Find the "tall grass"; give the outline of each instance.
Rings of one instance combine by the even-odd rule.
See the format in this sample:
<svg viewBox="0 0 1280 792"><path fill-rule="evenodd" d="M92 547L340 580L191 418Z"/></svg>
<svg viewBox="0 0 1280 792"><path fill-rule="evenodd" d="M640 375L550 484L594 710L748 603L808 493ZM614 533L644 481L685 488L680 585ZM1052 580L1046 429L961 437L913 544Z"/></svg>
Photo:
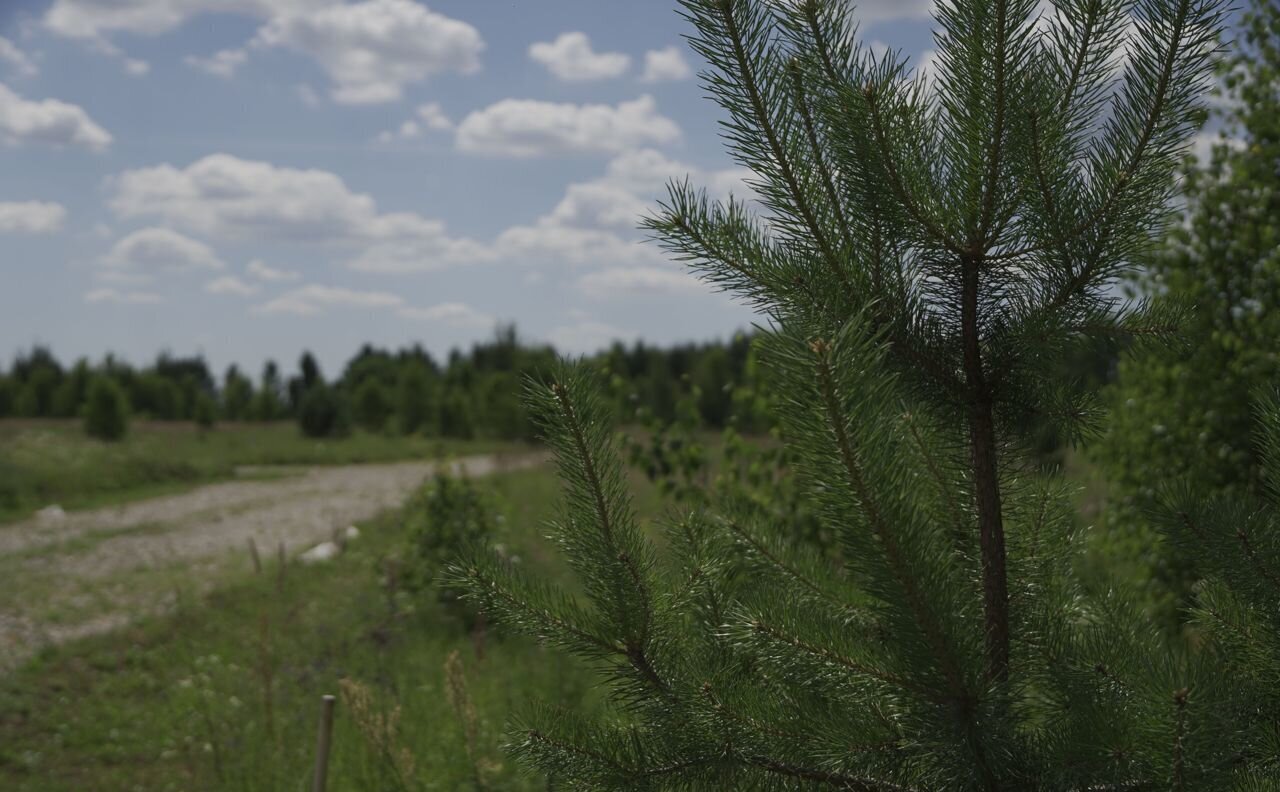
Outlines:
<svg viewBox="0 0 1280 792"><path fill-rule="evenodd" d="M393 561L407 545L400 516L393 513L361 525L362 533L335 562L319 566L285 565L264 552L260 574L245 560L243 579L203 597L181 591L176 611L113 634L48 651L0 682L0 790L54 792L66 790L236 790L268 792L308 789L321 695L339 695L329 779L330 790L542 790L549 781L520 774L501 751L506 723L531 698L591 709L597 696L581 666L523 640L510 639L441 606L435 597L403 591ZM552 511L557 484L550 468L503 473L477 482L489 491L501 516L492 539L541 575L560 577L564 573L536 540ZM641 487L640 505L653 508L652 488Z"/></svg>

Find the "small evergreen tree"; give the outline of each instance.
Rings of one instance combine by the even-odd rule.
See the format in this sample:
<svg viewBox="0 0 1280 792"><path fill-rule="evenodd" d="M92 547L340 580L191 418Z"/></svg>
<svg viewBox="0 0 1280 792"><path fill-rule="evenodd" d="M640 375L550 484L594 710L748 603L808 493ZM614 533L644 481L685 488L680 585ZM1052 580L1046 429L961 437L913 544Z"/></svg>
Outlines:
<svg viewBox="0 0 1280 792"><path fill-rule="evenodd" d="M552 529L583 587L578 599L482 556L454 567L454 578L494 617L593 661L612 686L614 709L598 720L552 709L534 715L514 740L517 756L573 787L599 789L1085 790L1245 788L1271 757L1239 753L1206 657L1173 654L1120 596L1088 597L1072 568L1076 547L1069 497L1059 482L1030 475L1027 441L1048 423L1077 435L1091 425L1093 395L1046 376L1066 353L1095 338L1166 337L1178 312L1162 306L1122 304L1108 289L1160 232L1172 181L1216 47L1222 10L1211 0L1060 0L1041 18L1034 0L957 0L936 6L938 73L912 78L897 52L879 56L856 42L843 0L682 0L695 48L711 65L704 84L726 111L729 149L753 173L763 224L743 202L713 203L687 184L677 184L649 227L678 257L767 314L778 329L762 341L762 361L772 372L779 422L809 502L844 549L841 565L799 546L788 524L728 499L675 520L663 554L645 536L632 509L607 412L587 371L564 367L529 394L564 481L564 515ZM1128 60L1114 85L1115 56L1127 39Z"/></svg>
<svg viewBox="0 0 1280 792"><path fill-rule="evenodd" d="M129 411L128 401L123 390L114 380L99 375L93 379L89 385L83 410L85 430L89 436L106 441L116 441L121 439L127 434Z"/></svg>

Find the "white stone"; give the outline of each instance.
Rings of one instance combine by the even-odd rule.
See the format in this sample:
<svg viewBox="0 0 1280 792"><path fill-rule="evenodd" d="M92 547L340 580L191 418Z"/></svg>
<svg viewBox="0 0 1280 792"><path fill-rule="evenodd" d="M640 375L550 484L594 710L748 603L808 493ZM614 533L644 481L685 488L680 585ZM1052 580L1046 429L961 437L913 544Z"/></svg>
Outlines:
<svg viewBox="0 0 1280 792"><path fill-rule="evenodd" d="M351 525L346 528L344 534L346 540L353 540L359 538L360 534L358 527Z"/></svg>
<svg viewBox="0 0 1280 792"><path fill-rule="evenodd" d="M341 551L339 546L334 542L328 541L317 545L299 556L299 560L304 564L313 564L326 562L331 560L339 555Z"/></svg>
<svg viewBox="0 0 1280 792"><path fill-rule="evenodd" d="M67 517L63 508L59 504L54 504L41 509L36 512L36 517L43 521L55 522L63 520Z"/></svg>

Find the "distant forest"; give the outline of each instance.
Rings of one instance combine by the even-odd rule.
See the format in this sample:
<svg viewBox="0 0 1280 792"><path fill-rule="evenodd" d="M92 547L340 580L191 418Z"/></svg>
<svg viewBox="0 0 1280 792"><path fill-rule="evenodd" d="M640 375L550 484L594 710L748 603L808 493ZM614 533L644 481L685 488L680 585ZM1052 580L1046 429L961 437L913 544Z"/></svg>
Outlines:
<svg viewBox="0 0 1280 792"><path fill-rule="evenodd" d="M449 354L446 360L436 360L419 345L395 351L364 345L333 380L327 378L313 355L304 351L294 373L287 375L275 361L269 361L256 376L233 365L218 376L203 358L161 354L153 364L137 368L110 356L95 364L85 358L65 366L47 349L38 347L17 356L8 372L0 373L0 417L69 418L82 416L91 384L100 377L114 381L124 393L132 416L164 421L272 421L298 419L311 435L339 435L356 426L365 430L457 438L484 437L519 439L535 434L522 401L523 382L549 370L557 355L551 346L523 343L513 327L500 328L491 340ZM715 429L735 424L748 431L764 428L764 412L754 389L755 367L751 336L738 333L730 341L657 347L641 343L620 344L588 358L607 378L621 421L635 420L638 412L665 421L675 420L678 410L695 408L702 422Z"/></svg>

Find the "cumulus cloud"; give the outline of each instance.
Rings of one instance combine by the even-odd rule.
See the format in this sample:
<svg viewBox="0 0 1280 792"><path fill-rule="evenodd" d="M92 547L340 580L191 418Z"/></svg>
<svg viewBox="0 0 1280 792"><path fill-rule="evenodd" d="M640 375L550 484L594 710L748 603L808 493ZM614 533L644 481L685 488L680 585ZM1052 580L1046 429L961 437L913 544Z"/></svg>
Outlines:
<svg viewBox="0 0 1280 792"><path fill-rule="evenodd" d="M283 13L275 15L259 30L252 44L257 47L282 47L309 55L317 61L334 83L331 97L339 103L364 104L388 102L400 99L405 86L444 72L468 74L479 70L484 43L479 33L472 25L434 12L412 0L366 0L360 3L331 5L310 13Z"/></svg>
<svg viewBox="0 0 1280 792"><path fill-rule="evenodd" d="M297 11L329 5L334 0L54 0L44 15L44 24L51 31L66 38L97 39L115 32L124 32L143 35L155 35L171 31L192 17L209 12L235 13L263 17L285 10Z"/></svg>
<svg viewBox="0 0 1280 792"><path fill-rule="evenodd" d="M12 144L36 142L49 144L82 146L94 150L104 150L112 141L112 136L89 117L81 107L55 99L27 100L0 82L0 140Z"/></svg>
<svg viewBox="0 0 1280 792"><path fill-rule="evenodd" d="M411 212L380 213L370 195L352 192L341 178L327 170L283 168L266 162L241 159L227 154L214 154L179 169L169 164L125 172L111 180L110 206L119 217L153 217L194 232L223 239L331 244L360 250L349 266L364 271L419 271L478 260L486 254L474 241L452 237L443 223Z"/></svg>
<svg viewBox="0 0 1280 792"><path fill-rule="evenodd" d="M235 276L224 276L207 282L204 287L205 291L217 295L252 296L258 293L261 288L256 285L248 283Z"/></svg>
<svg viewBox="0 0 1280 792"><path fill-rule="evenodd" d="M248 60L248 53L243 49L224 49L207 58L203 58L196 56L188 56L183 60L188 65L214 76L229 78L234 75L236 70Z"/></svg>
<svg viewBox="0 0 1280 792"><path fill-rule="evenodd" d="M635 100L615 105L558 103L535 100L506 99L470 114L458 125L456 143L459 149L471 153L523 158L561 154L596 153L614 153L643 146L669 144L679 140L682 132L676 122L658 113L654 97L644 95Z"/></svg>
<svg viewBox="0 0 1280 792"><path fill-rule="evenodd" d="M204 269L219 270L224 268L225 264L208 245L167 228L151 227L136 231L118 240L101 260L101 264L110 270L141 275L147 275L157 272L178 272Z"/></svg>
<svg viewBox="0 0 1280 792"><path fill-rule="evenodd" d="M239 14L264 21L247 46L248 50L280 47L309 56L323 68L334 83L331 95L336 102L358 104L399 100L404 86L446 71L469 73L477 71L484 42L473 26L434 12L415 0L365 0L349 3L338 0L55 0L44 16L45 27L58 35L86 40L101 52L123 55L106 37L118 31L149 36L169 32L193 17L208 13ZM221 76L229 76L248 54L245 48L226 50L206 59L189 59L189 63Z"/></svg>
<svg viewBox="0 0 1280 792"><path fill-rule="evenodd" d="M86 303L141 304L157 304L164 301L160 295L151 292L133 291L123 291L108 287L104 287L89 291L83 296Z"/></svg>
<svg viewBox="0 0 1280 792"><path fill-rule="evenodd" d="M615 78L626 72L630 65L630 57L622 53L596 53L592 48L588 36L581 32L565 32L551 42L538 42L531 45L528 52L531 59L545 67L549 72L562 81L581 82Z"/></svg>
<svg viewBox="0 0 1280 792"><path fill-rule="evenodd" d="M751 172L744 168L709 170L677 161L653 149L641 149L622 153L611 161L601 178L569 185L563 198L543 220L559 226L584 225L624 229L635 229L643 216L653 210L656 199L664 195L668 181L688 177L694 184L706 189L713 198L724 198L731 194L744 198L753 194L745 182Z"/></svg>
<svg viewBox="0 0 1280 792"><path fill-rule="evenodd" d="M648 51L645 55L645 64L640 80L646 83L653 83L685 80L692 76L693 71L687 62L681 50L675 46L670 46L659 50Z"/></svg>
<svg viewBox="0 0 1280 792"><path fill-rule="evenodd" d="M408 319L435 322L458 328L479 329L491 327L495 324L494 318L465 304L456 302L448 302L425 308L407 307L401 308L398 312L401 317Z"/></svg>
<svg viewBox="0 0 1280 792"><path fill-rule="evenodd" d="M454 124L438 103L433 102L420 105L415 112L415 116L403 122L397 129L384 131L376 137L378 143L389 143L399 140L414 140L422 137L429 131L448 131L454 129Z"/></svg>
<svg viewBox="0 0 1280 792"><path fill-rule="evenodd" d="M0 36L0 62L8 63L19 76L32 76L38 73L38 68L33 60L7 38Z"/></svg>
<svg viewBox="0 0 1280 792"><path fill-rule="evenodd" d="M317 315L328 307L367 308L400 308L405 302L400 296L385 292L360 290L312 284L295 289L254 308L256 312L269 315L276 314L304 316Z"/></svg>
<svg viewBox="0 0 1280 792"><path fill-rule="evenodd" d="M66 218L66 210L62 205L54 202L30 201L21 202L0 202L0 233L48 234L60 230Z"/></svg>
<svg viewBox="0 0 1280 792"><path fill-rule="evenodd" d="M600 178L568 185L564 197L550 211L529 224L516 225L505 230L487 247L486 258L503 261L553 261L576 266L602 264L658 267L666 262L666 256L658 246L642 242L636 230L641 216L651 210L670 179L688 177L707 188L714 197L723 197L732 192L741 196L751 194L742 180L748 173L742 169L706 170L675 161L652 149L623 152L612 160Z"/></svg>
<svg viewBox="0 0 1280 792"><path fill-rule="evenodd" d="M707 293L710 289L689 274L660 267L614 267L584 275L577 283L578 288L590 297L601 299L623 296L646 295L674 296Z"/></svg>
<svg viewBox="0 0 1280 792"><path fill-rule="evenodd" d="M250 261L247 267L248 274L255 279L268 282L282 282L295 281L301 278L301 274L297 272L272 268L260 259L255 259Z"/></svg>

